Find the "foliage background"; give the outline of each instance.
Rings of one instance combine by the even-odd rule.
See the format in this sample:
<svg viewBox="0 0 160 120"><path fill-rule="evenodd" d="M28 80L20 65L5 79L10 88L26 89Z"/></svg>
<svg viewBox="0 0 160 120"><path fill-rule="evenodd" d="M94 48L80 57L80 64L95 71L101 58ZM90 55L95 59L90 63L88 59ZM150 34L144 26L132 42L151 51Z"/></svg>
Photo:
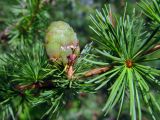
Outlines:
<svg viewBox="0 0 160 120"><path fill-rule="evenodd" d="M123 12L125 4L125 0L109 0L111 1L103 0L44 0L46 3L44 7L44 11L42 13L42 17L38 23L42 23L43 28L38 31L30 30L30 33L39 34L44 37L45 32L46 29L51 21L62 20L67 22L73 27L77 34L80 41L81 48L85 48L84 47L86 43L90 43L90 36L92 36L92 32L91 34L88 26L90 23L89 15L94 13L95 9L99 9L102 8L105 3L110 3L114 12L119 16L123 14ZM60 115L58 119L59 120L112 120L116 119L115 116L116 115L118 110L116 108L112 110L108 116L104 117L102 111L101 113L101 109L105 101L105 90L102 90L98 92L100 93L94 94L80 94L79 96L79 100L70 101L65 107L65 109L58 115ZM10 37L5 38L5 36L3 36L5 30L6 35L7 33L7 28L17 20L17 17L21 18L22 16L22 11L24 7L25 9L25 3L20 0L0 0L0 39L1 37L0 44L0 51L1 55L9 50L10 47L14 47L16 43L15 41L9 40ZM140 1L133 0L128 0L128 5L127 12L129 15L132 11L132 8L136 7L136 10L139 14L140 10L135 3ZM34 120L39 119L39 114L44 112L45 108L45 105L40 107L38 112L37 109L36 109L30 112L35 115L31 117ZM129 115L125 113L129 112L128 111L128 106L125 106L126 112L124 111L119 119L124 120L129 120ZM145 116L143 116L143 120L150 120L146 112ZM156 62L152 64L154 65L152 66L160 66L160 63ZM159 55L158 51L157 53L156 53L152 56L155 56ZM28 35L21 29L22 30L19 32L23 32L23 34ZM13 34L13 35L18 34L16 30ZM159 100L160 96L157 96L157 100ZM39 38L42 40L45 38L43 37ZM34 38L38 39L35 34ZM8 44L8 39L9 41L12 44ZM37 27L37 28L41 25L38 25ZM20 5L19 7L19 3L21 3ZM20 25L22 24L24 23L20 23ZM148 20L147 18L146 21Z"/></svg>

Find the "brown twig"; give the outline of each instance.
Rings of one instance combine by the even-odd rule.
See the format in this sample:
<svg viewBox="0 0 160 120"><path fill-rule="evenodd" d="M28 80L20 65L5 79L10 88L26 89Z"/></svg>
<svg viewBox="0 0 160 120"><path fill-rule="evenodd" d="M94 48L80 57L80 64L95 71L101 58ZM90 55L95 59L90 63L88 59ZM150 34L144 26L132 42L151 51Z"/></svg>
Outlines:
<svg viewBox="0 0 160 120"><path fill-rule="evenodd" d="M143 55L146 55L154 52L160 49L160 44L157 45L149 50L143 53Z"/></svg>
<svg viewBox="0 0 160 120"><path fill-rule="evenodd" d="M74 72L73 66L75 63L77 56L77 55L73 53L74 54L70 54L70 55L66 57L68 58L67 71L66 69L68 79L72 79Z"/></svg>
<svg viewBox="0 0 160 120"><path fill-rule="evenodd" d="M107 71L108 71L113 68L113 65L109 65L109 66L98 68L96 68L86 72L84 75L85 77L89 77L95 75L103 73Z"/></svg>
<svg viewBox="0 0 160 120"><path fill-rule="evenodd" d="M15 87L16 89L21 91L33 89L45 89L43 88L47 89L55 87L54 86L52 82L51 81L47 81L42 83L39 82L26 85L18 85Z"/></svg>

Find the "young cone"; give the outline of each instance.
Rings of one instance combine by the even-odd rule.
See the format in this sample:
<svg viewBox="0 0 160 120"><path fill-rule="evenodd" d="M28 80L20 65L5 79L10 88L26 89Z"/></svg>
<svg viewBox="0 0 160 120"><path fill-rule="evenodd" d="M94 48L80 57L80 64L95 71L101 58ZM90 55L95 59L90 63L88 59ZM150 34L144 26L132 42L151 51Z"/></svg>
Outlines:
<svg viewBox="0 0 160 120"><path fill-rule="evenodd" d="M62 21L55 21L57 22L52 22L48 28L46 35L45 41L46 45L46 50L49 57L52 61L57 61L55 62L62 63L64 65L68 64L68 59L67 57L72 54L74 54L78 56L80 50L79 45L79 43L76 34L73 29L69 24Z"/></svg>

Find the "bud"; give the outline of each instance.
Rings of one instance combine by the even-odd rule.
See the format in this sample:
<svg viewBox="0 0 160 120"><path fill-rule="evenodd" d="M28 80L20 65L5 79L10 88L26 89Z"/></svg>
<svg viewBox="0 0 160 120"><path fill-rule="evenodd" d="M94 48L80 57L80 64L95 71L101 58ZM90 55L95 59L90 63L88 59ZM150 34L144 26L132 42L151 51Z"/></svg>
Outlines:
<svg viewBox="0 0 160 120"><path fill-rule="evenodd" d="M47 53L49 57L52 61L55 61L59 63L63 63L65 66L68 62L68 58L67 57L72 54L74 54L78 56L80 50L79 45L79 43L76 34L73 29L70 25L62 21L55 21L57 22L52 22L50 26L49 26L47 31L45 40L46 48Z"/></svg>

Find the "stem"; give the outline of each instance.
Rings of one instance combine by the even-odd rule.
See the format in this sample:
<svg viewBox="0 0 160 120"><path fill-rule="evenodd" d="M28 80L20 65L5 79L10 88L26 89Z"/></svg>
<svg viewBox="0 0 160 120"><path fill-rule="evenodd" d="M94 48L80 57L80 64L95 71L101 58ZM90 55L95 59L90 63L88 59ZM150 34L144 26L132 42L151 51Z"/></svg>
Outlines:
<svg viewBox="0 0 160 120"><path fill-rule="evenodd" d="M151 54L152 53L160 49L160 44L157 44L156 46L147 51L142 54L143 55Z"/></svg>
<svg viewBox="0 0 160 120"><path fill-rule="evenodd" d="M109 65L109 66L98 68L96 68L86 72L84 75L84 77L88 77L99 74L103 73L107 71L108 71L113 68L114 65Z"/></svg>
<svg viewBox="0 0 160 120"><path fill-rule="evenodd" d="M17 85L15 88L21 91L33 89L41 89L46 88L47 89L55 87L54 86L52 82L50 81L45 81L47 82L39 83L41 82L34 83L27 85Z"/></svg>

